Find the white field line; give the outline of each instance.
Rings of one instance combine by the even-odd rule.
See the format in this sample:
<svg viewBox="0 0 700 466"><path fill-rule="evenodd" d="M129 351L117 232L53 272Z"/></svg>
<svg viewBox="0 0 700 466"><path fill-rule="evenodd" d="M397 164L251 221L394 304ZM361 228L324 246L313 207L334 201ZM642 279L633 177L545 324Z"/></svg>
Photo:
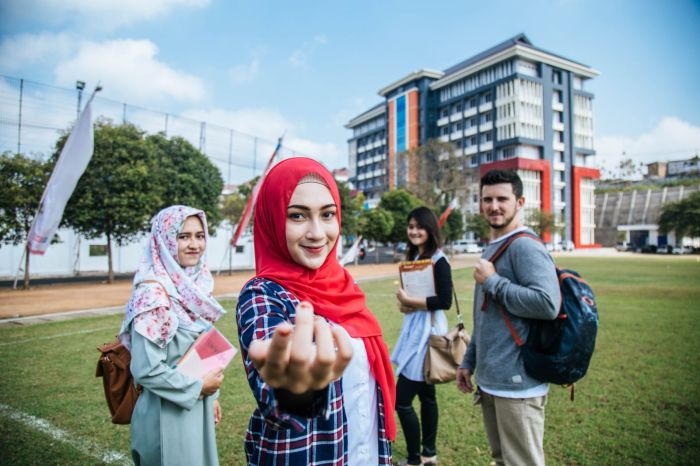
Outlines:
<svg viewBox="0 0 700 466"><path fill-rule="evenodd" d="M82 330L73 332L69 332L46 336L37 337L20 340L11 341L5 342L0 342L0 347L5 346L20 344L37 341L43 340L47 340L56 338L72 336L80 334L84 334L97 332L116 328L112 326L110 327L105 327L89 329Z"/></svg>
<svg viewBox="0 0 700 466"><path fill-rule="evenodd" d="M85 455L96 459L101 462L109 464L119 464L128 465L132 464L130 456L121 452L106 450L94 442L71 435L67 432L54 426L46 420L31 415L23 412L4 404L0 404L0 415L20 423L33 430L48 435L57 441L64 443L76 449Z"/></svg>

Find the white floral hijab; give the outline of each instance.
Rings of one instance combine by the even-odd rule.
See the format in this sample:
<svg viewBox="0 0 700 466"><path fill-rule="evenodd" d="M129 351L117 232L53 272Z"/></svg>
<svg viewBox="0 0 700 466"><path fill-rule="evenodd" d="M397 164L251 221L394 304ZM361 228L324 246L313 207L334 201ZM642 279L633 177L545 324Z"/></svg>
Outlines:
<svg viewBox="0 0 700 466"><path fill-rule="evenodd" d="M204 228L206 244L209 240L205 213L198 209L180 205L174 205L160 211L152 220L150 237L141 262L134 277L131 297L126 307L126 313L120 332L119 338L130 350L129 328L133 321L136 331L163 348L173 337L178 327L189 328L197 328L197 321L201 318L213 323L226 313L225 309L212 297L213 279L206 262L206 247L203 255L195 266L182 268L177 260L178 252L178 235L188 217L195 215L199 217Z"/></svg>

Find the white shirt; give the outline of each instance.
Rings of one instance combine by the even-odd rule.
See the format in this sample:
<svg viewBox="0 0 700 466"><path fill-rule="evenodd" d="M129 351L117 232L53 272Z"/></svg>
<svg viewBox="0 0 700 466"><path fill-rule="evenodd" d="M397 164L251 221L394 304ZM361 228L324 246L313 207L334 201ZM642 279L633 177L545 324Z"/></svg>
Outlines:
<svg viewBox="0 0 700 466"><path fill-rule="evenodd" d="M343 404L347 420L348 442L348 464L360 466L365 465L378 464L378 418L376 381L370 370L368 359L362 338L350 338L353 350L353 356L342 377Z"/></svg>

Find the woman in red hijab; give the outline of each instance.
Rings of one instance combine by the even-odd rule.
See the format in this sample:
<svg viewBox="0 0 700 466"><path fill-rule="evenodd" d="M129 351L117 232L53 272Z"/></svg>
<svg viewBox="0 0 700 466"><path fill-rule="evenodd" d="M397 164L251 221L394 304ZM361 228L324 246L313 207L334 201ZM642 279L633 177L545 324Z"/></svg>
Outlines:
<svg viewBox="0 0 700 466"><path fill-rule="evenodd" d="M249 465L287 464L292 465L391 465L391 446L397 430L393 416L395 385L387 348L378 322L366 305L364 294L337 260L336 249L340 234L341 213L339 193L333 177L320 163L308 158L291 158L281 162L271 169L261 187L255 210L254 233L256 276L241 289L237 310L238 333L248 381L258 404L250 419L245 441L245 449Z"/></svg>

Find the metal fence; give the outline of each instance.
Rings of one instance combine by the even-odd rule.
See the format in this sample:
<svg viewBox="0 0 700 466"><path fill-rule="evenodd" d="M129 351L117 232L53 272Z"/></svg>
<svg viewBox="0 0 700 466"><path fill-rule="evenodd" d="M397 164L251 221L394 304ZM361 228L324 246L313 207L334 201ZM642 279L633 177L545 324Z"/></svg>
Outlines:
<svg viewBox="0 0 700 466"><path fill-rule="evenodd" d="M93 101L92 113L95 119L100 117L109 119L115 123L130 123L151 134L161 132L168 136L179 136L185 138L207 156L219 169L225 182L229 184L239 184L261 173L277 142L244 133L212 122L205 122L140 107L104 98L97 94ZM45 160L53 151L58 137L73 125L89 94L86 90L68 89L17 78L0 75L0 152L22 153ZM306 155L283 146L280 154L281 158L297 155Z"/></svg>

